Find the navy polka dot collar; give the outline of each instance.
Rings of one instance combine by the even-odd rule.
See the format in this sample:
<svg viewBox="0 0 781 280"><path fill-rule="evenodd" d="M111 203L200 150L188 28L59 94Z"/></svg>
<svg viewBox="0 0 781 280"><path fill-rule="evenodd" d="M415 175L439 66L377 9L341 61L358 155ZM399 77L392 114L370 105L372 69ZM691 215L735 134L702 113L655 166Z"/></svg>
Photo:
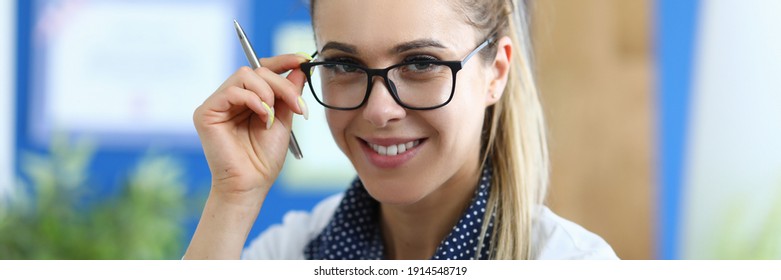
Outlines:
<svg viewBox="0 0 781 280"><path fill-rule="evenodd" d="M346 192L329 223L321 233L306 246L304 254L307 259L343 260L350 259L379 260L384 258L384 248L380 229L379 212L379 203L368 194L360 180L356 179ZM478 246L480 242L480 234L483 223L483 219L490 190L492 169L490 164L486 164L474 195L468 207L446 238L439 245L431 259L454 260L462 260L475 259ZM478 259L488 259L490 243L494 217L492 214L485 234Z"/></svg>

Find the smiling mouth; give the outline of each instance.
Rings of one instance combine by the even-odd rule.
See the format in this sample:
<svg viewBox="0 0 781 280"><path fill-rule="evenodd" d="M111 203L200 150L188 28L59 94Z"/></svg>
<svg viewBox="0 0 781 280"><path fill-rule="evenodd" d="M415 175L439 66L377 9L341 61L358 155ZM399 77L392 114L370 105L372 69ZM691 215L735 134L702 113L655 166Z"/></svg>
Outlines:
<svg viewBox="0 0 781 280"><path fill-rule="evenodd" d="M398 144L386 146L371 143L367 142L366 143L369 147L380 155L385 156L395 156L403 153L416 147L422 143L420 139L416 140L410 141Z"/></svg>

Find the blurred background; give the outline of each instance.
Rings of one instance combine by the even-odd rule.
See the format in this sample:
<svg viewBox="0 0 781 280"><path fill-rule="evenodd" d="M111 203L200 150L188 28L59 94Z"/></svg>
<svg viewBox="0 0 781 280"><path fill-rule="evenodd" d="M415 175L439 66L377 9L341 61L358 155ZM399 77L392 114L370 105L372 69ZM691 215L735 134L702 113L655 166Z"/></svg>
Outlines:
<svg viewBox="0 0 781 280"><path fill-rule="evenodd" d="M584 1L531 1L537 76L549 125L553 172L548 205L561 215L604 237L623 259L781 259L781 79L775 78L781 71L781 1L588 0ZM133 1L111 0L0 0L0 259L180 259L197 223L211 179L191 118L193 110L237 68L246 64L231 22L234 18L243 24L259 56L314 50L307 6L300 1L199 0ZM308 210L323 197L343 190L355 174L331 140L321 106L312 106L308 122L297 117L294 128L305 157L299 161L291 158L271 192L249 237L254 237L291 210ZM308 104L316 104L310 94L304 94Z"/></svg>

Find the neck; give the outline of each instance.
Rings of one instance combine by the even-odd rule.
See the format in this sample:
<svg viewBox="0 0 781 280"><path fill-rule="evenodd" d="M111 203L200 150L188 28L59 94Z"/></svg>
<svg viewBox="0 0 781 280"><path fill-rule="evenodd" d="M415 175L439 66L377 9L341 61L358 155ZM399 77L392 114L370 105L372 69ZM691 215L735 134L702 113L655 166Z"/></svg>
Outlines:
<svg viewBox="0 0 781 280"><path fill-rule="evenodd" d="M443 239L447 236L457 222L473 196L480 172L479 168L474 168L474 172L452 177L441 187L421 200L411 205L392 205L384 204L380 205L381 217L381 228L385 245L386 259L428 259L432 257Z"/></svg>

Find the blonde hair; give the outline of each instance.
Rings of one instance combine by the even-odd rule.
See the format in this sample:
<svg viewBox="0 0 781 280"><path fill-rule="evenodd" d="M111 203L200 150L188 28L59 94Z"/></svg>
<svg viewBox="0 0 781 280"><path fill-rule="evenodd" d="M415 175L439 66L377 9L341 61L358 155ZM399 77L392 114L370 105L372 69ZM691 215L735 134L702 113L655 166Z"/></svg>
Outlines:
<svg viewBox="0 0 781 280"><path fill-rule="evenodd" d="M529 39L527 6L524 1L509 0L491 1L469 0L459 0L459 6L467 16L470 23L483 32L483 36L509 37L514 47L508 81L500 100L486 111L484 126L485 135L483 141L482 166L490 160L493 166L492 188L484 220L495 214L490 253L490 259L530 259L532 255L532 224L538 207L543 204L549 182L549 161L546 129L542 107L532 71L531 43ZM491 61L496 52L495 45L492 49L493 56L486 56L487 60ZM484 223L482 237L489 226Z"/></svg>
<svg viewBox="0 0 781 280"><path fill-rule="evenodd" d="M532 250L532 225L535 213L544 200L549 180L549 164L546 129L541 103L535 84L532 69L531 43L529 39L527 6L524 0L455 0L456 7L462 10L470 24L483 33L484 37L493 36L498 39L506 35L510 38L514 47L508 81L501 99L494 105L487 109L485 114L481 170L489 159L493 166L492 183L488 206L483 221L489 221L491 216L495 214L490 253L490 259L530 259ZM492 55L483 56L486 62L492 61L497 51L495 43L490 49ZM483 237L488 228L488 223L484 223L480 236ZM314 15L314 1L310 1L310 12ZM475 251L478 255L482 251L479 246Z"/></svg>

